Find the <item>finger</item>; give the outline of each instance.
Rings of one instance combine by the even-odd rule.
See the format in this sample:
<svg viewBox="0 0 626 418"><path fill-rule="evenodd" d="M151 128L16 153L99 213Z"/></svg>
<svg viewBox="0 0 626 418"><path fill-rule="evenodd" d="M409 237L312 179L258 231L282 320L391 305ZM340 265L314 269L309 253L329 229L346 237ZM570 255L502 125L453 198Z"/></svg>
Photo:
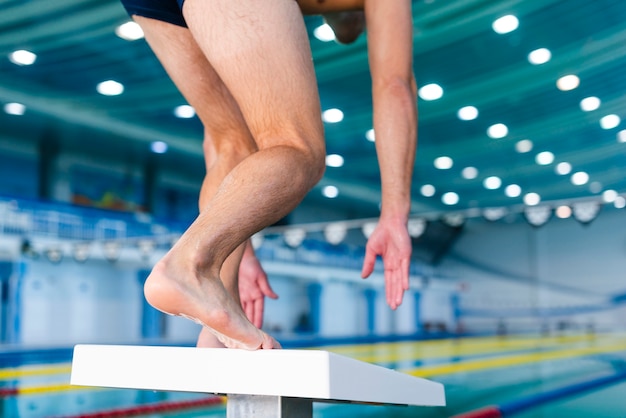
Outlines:
<svg viewBox="0 0 626 418"><path fill-rule="evenodd" d="M366 251L361 274L361 278L366 278L370 276L374 269L376 258L376 253L368 248L366 246Z"/></svg>
<svg viewBox="0 0 626 418"><path fill-rule="evenodd" d="M264 300L262 299L258 299L258 300L254 302L254 317L255 321L253 322L256 327L260 329L262 327L264 308Z"/></svg>
<svg viewBox="0 0 626 418"><path fill-rule="evenodd" d="M409 270L409 265L410 263L408 259L406 259L402 261L402 271L403 279L402 277L403 289L405 290L409 290L410 283Z"/></svg>
<svg viewBox="0 0 626 418"><path fill-rule="evenodd" d="M267 276L262 277L264 278L259 278L258 282L259 286L260 289L264 296L270 297L270 298L274 299L278 299L278 295L274 292L269 283Z"/></svg>

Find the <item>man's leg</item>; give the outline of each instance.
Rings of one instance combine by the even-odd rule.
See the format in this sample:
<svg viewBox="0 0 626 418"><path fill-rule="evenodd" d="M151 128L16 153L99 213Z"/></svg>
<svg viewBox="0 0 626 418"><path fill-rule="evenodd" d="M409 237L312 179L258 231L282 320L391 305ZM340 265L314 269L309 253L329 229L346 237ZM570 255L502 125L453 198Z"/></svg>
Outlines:
<svg viewBox="0 0 626 418"><path fill-rule="evenodd" d="M202 184L199 199L200 212L207 206L225 176L241 161L256 150L256 146L235 101L199 48L188 29L178 26L140 16L134 16L134 20L142 27L147 41L172 79L188 102L196 111L205 128L204 133L203 150L206 168L206 174ZM233 252L224 263L220 275L225 288L234 299L239 302L237 277L244 246ZM204 327L198 339L198 346L209 347L224 346ZM198 78L204 83L191 83L187 80Z"/></svg>
<svg viewBox="0 0 626 418"><path fill-rule="evenodd" d="M149 302L163 311L193 318L212 329L228 347L271 348L274 342L249 322L234 299L228 295L219 277L222 265L228 256L252 234L281 218L294 208L306 193L320 178L324 165L324 147L319 105L306 31L296 4L290 0L278 0L270 6L252 0L216 1L187 0L184 11L187 22L197 42L237 102L259 150L246 158L227 175L214 196L196 220L174 247L155 267L146 284L145 293ZM194 85L208 81L195 77L186 81Z"/></svg>

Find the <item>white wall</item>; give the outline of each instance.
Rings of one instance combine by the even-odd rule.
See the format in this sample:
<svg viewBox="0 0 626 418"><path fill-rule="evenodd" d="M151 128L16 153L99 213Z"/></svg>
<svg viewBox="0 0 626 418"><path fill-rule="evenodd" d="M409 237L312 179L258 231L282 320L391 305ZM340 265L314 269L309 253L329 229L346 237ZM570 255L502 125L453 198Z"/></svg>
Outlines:
<svg viewBox="0 0 626 418"><path fill-rule="evenodd" d="M28 345L66 345L81 342L102 342L137 341L140 337L141 301L143 296L134 270L115 266L105 261L90 261L83 265L70 260L55 265L44 259L28 262L21 282L20 301L20 313L21 343Z"/></svg>
<svg viewBox="0 0 626 418"><path fill-rule="evenodd" d="M572 218L566 219L553 218L541 228L534 228L521 219L515 223L497 222L493 223L477 219L469 220L464 232L437 269L439 275L467 284L467 290L461 294L461 303L463 308L491 310L495 313L500 312L511 329L538 329L546 323L553 329L559 321L569 320L580 326L593 322L599 327L610 328L624 326L624 321L617 321L616 309L595 313L583 313L572 315L557 315L544 318L525 316L512 317L512 312L522 309L536 308L557 309L607 305L607 301L614 295L626 293L626 211L606 208L592 224L584 226ZM499 319L496 314L490 318L463 318L464 325L471 330L492 330Z"/></svg>

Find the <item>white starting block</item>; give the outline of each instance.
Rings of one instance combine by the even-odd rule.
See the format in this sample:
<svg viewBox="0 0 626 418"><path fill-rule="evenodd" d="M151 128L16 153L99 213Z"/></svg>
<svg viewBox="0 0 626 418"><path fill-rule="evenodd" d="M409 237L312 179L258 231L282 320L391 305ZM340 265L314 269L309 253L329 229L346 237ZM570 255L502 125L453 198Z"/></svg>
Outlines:
<svg viewBox="0 0 626 418"><path fill-rule="evenodd" d="M180 391L227 395L227 418L312 418L313 402L338 402L430 406L445 406L444 385L329 352L317 350L248 350L207 348L104 345L77 345L74 349L71 377L71 385L170 391Z"/></svg>

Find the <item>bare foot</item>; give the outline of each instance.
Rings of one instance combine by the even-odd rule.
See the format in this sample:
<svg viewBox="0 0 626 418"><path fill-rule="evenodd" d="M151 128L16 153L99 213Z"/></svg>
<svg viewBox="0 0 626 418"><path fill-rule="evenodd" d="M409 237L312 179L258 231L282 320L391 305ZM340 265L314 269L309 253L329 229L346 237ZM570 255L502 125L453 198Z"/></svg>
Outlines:
<svg viewBox="0 0 626 418"><path fill-rule="evenodd" d="M194 321L200 324L214 335L225 346L229 348L240 348L250 350L280 348L280 344L271 337L254 326L246 317L241 308L226 291L219 277L203 277L200 272L184 265L174 252L173 248L153 269L144 286L144 293L147 300L154 308L171 315L181 316Z"/></svg>

